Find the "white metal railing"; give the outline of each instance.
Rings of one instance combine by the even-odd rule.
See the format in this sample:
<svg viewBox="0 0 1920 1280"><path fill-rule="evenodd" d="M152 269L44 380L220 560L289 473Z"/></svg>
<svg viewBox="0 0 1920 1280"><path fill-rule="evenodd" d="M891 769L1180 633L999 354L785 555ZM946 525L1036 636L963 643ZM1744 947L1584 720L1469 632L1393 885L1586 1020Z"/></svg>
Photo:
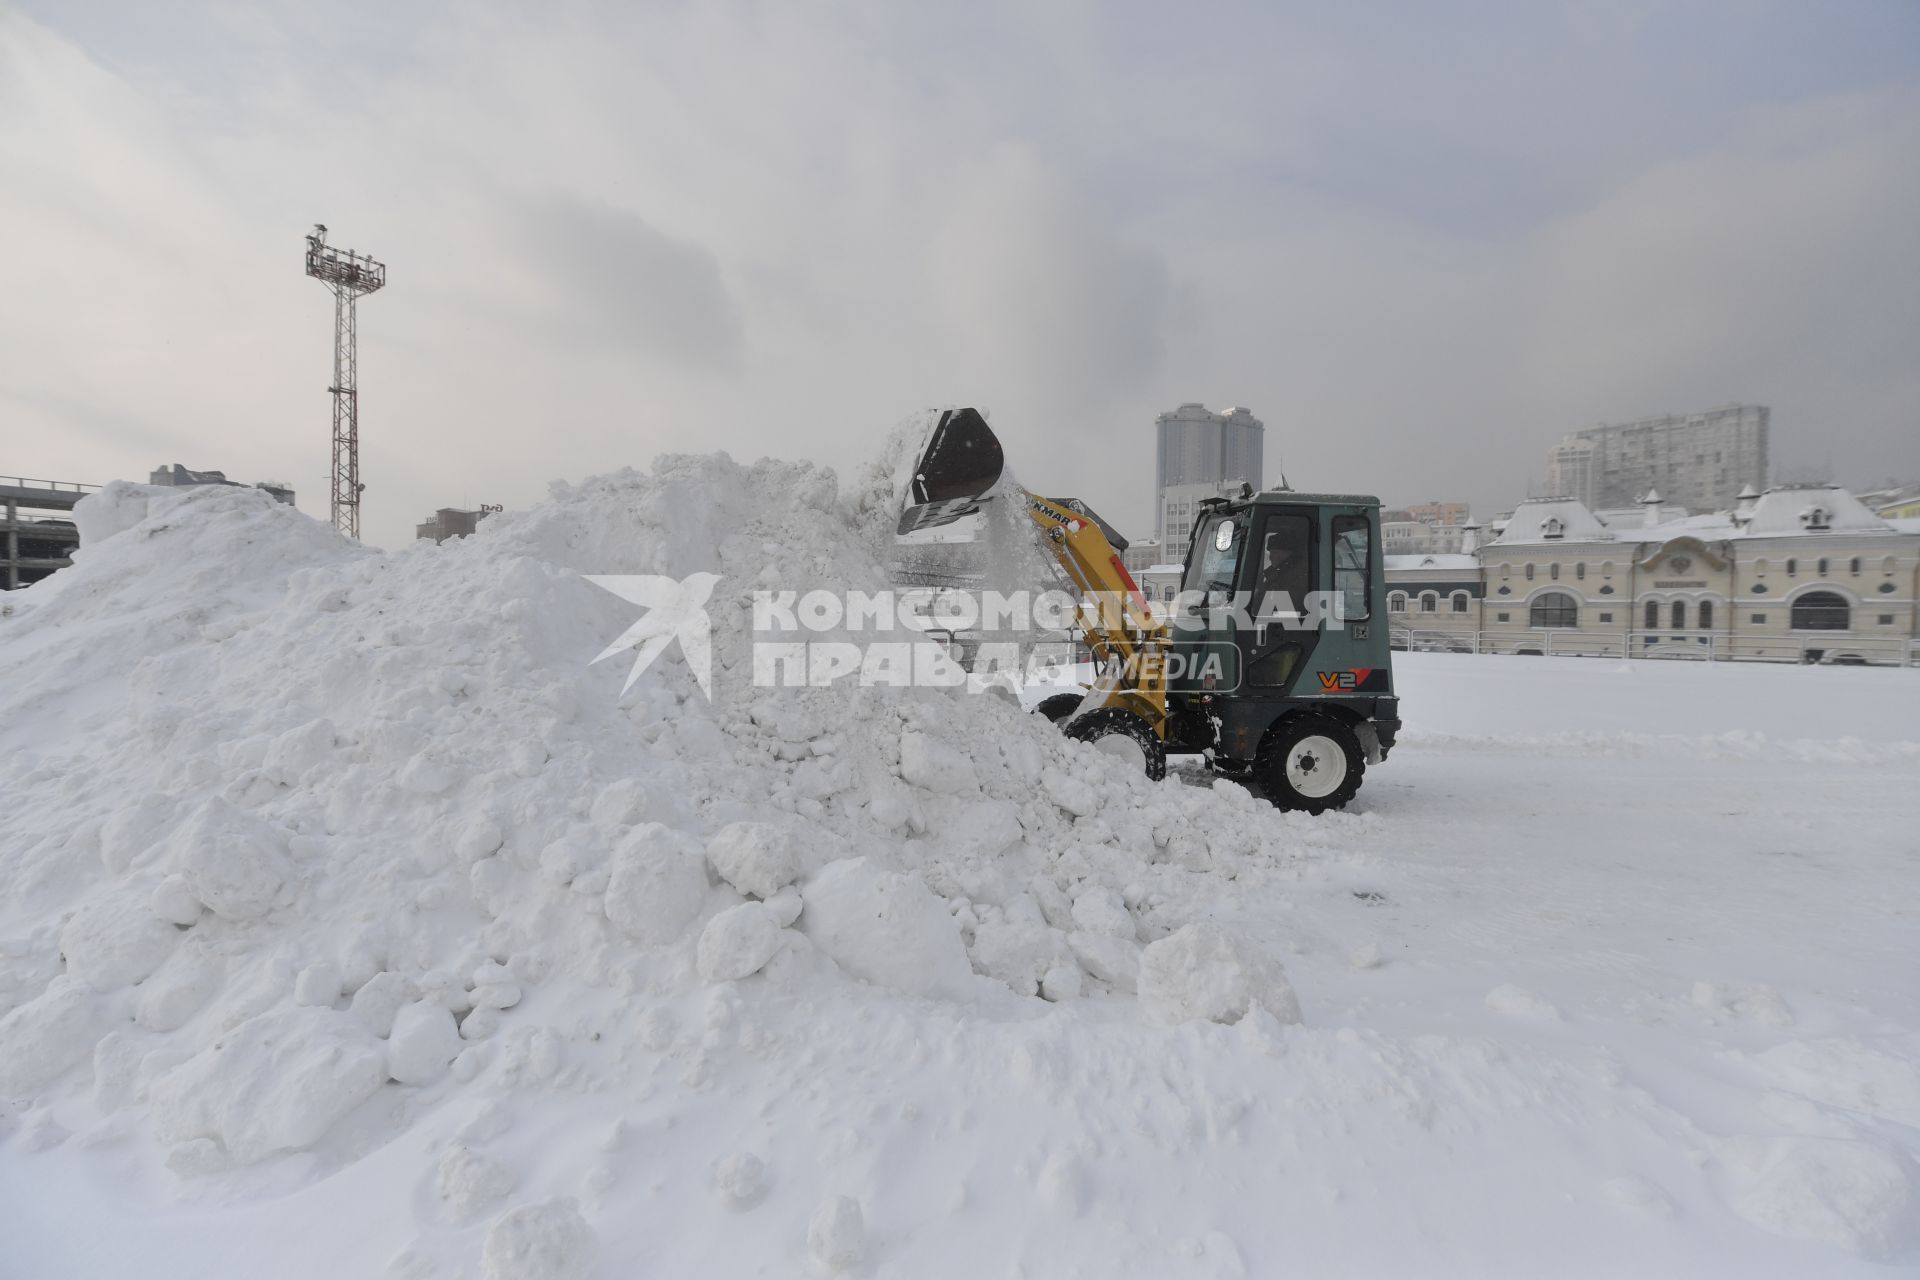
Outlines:
<svg viewBox="0 0 1920 1280"><path fill-rule="evenodd" d="M1631 630L1617 633L1597 633L1575 629L1547 628L1459 631L1411 627L1389 627L1389 644L1395 650L1644 659L1920 666L1920 638L1864 636L1854 632L1799 632L1788 635L1745 635L1714 631Z"/></svg>
<svg viewBox="0 0 1920 1280"><path fill-rule="evenodd" d="M101 486L85 484L0 475L0 487L33 488L57 492L86 493L97 491Z"/></svg>

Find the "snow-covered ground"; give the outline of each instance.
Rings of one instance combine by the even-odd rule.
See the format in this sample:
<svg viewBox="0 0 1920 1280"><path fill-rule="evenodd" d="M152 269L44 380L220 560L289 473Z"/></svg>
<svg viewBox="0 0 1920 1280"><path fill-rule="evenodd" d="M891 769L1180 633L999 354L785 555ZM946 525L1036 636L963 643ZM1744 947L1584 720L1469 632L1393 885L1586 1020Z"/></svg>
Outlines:
<svg viewBox="0 0 1920 1280"><path fill-rule="evenodd" d="M580 486L463 544L374 556L251 494L115 492L94 503L77 566L15 599L0 641L0 1275L856 1276L1871 1276L1920 1261L1920 672L1396 654L1407 732L1343 815L1278 815L1232 786L1146 785L996 699L935 691L728 694L740 656L718 594L714 704L667 658L622 699L620 662L585 665L633 612L576 574L653 572L869 585L891 495L881 470L842 492L811 468L696 459Z"/></svg>

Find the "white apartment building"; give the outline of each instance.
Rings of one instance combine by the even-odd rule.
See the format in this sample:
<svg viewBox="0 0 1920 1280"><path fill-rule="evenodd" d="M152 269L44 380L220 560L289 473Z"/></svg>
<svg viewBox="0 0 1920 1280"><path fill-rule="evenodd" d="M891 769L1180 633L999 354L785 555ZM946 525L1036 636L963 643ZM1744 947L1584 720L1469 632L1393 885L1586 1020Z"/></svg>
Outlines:
<svg viewBox="0 0 1920 1280"><path fill-rule="evenodd" d="M1659 415L1616 424L1603 424L1570 433L1548 456L1548 490L1577 500L1591 510L1636 504L1651 490L1663 491L1670 501L1697 511L1731 508L1741 487L1748 483L1765 484L1769 473L1768 444L1770 411L1766 406L1732 404L1694 413Z"/></svg>

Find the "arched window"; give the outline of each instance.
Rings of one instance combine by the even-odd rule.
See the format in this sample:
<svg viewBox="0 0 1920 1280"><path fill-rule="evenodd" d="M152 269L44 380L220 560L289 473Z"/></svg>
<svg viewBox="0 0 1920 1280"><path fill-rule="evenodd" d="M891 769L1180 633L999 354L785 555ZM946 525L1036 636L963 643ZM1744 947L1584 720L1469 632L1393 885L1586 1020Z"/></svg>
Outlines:
<svg viewBox="0 0 1920 1280"><path fill-rule="evenodd" d="M1577 580L1585 580L1586 574L1587 566L1582 562L1575 566L1575 576Z"/></svg>
<svg viewBox="0 0 1920 1280"><path fill-rule="evenodd" d="M1614 569L1613 562L1603 562L1600 567L1602 575L1606 577L1612 576Z"/></svg>
<svg viewBox="0 0 1920 1280"><path fill-rule="evenodd" d="M1754 568L1756 575L1763 576L1768 572L1768 562L1764 559L1760 559L1755 562Z"/></svg>
<svg viewBox="0 0 1920 1280"><path fill-rule="evenodd" d="M1798 598L1791 606L1791 625L1794 630L1842 631L1850 629L1850 607L1844 598L1834 592L1812 591Z"/></svg>
<svg viewBox="0 0 1920 1280"><path fill-rule="evenodd" d="M1645 605L1644 614L1644 629L1651 631L1657 629L1659 624L1659 602L1652 600L1648 600Z"/></svg>
<svg viewBox="0 0 1920 1280"><path fill-rule="evenodd" d="M1535 576L1535 566L1531 562L1524 565L1524 576L1526 580L1533 580Z"/></svg>
<svg viewBox="0 0 1920 1280"><path fill-rule="evenodd" d="M1511 577L1511 565L1504 563L1500 566L1500 575L1503 580Z"/></svg>
<svg viewBox="0 0 1920 1280"><path fill-rule="evenodd" d="M1699 603L1698 614L1698 627L1702 630L1711 630L1713 626L1714 606L1712 600L1704 600Z"/></svg>
<svg viewBox="0 0 1920 1280"><path fill-rule="evenodd" d="M1861 571L1862 563L1860 557L1852 557L1849 563L1849 571L1851 575L1858 576Z"/></svg>
<svg viewBox="0 0 1920 1280"><path fill-rule="evenodd" d="M1402 592L1391 592L1388 598L1388 608L1390 613L1402 613L1406 612L1407 596Z"/></svg>
<svg viewBox="0 0 1920 1280"><path fill-rule="evenodd" d="M1684 630L1686 626L1686 602L1679 600L1672 602L1671 611L1671 630Z"/></svg>
<svg viewBox="0 0 1920 1280"><path fill-rule="evenodd" d="M1451 594L1451 604L1452 612L1456 614L1465 614L1469 612L1470 604L1470 595L1464 591L1457 591Z"/></svg>
<svg viewBox="0 0 1920 1280"><path fill-rule="evenodd" d="M1797 560L1793 558L1786 559L1785 569L1786 573L1789 577L1796 576L1797 572Z"/></svg>
<svg viewBox="0 0 1920 1280"><path fill-rule="evenodd" d="M1438 599L1437 593L1429 591L1421 594L1420 599L1420 610L1424 613L1437 613Z"/></svg>
<svg viewBox="0 0 1920 1280"><path fill-rule="evenodd" d="M1883 571L1890 574L1894 572L1897 566L1897 561L1895 556L1889 555L1884 558L1883 563Z"/></svg>
<svg viewBox="0 0 1920 1280"><path fill-rule="evenodd" d="M1560 567L1557 562L1549 564L1549 577L1553 580L1558 580L1560 576Z"/></svg>
<svg viewBox="0 0 1920 1280"><path fill-rule="evenodd" d="M1578 606L1574 597L1568 593L1554 591L1544 593L1535 599L1530 606L1530 626L1537 628L1570 628L1578 626Z"/></svg>
<svg viewBox="0 0 1920 1280"><path fill-rule="evenodd" d="M1817 571L1818 575L1823 577L1827 575L1829 566L1829 559L1822 557L1817 562Z"/></svg>

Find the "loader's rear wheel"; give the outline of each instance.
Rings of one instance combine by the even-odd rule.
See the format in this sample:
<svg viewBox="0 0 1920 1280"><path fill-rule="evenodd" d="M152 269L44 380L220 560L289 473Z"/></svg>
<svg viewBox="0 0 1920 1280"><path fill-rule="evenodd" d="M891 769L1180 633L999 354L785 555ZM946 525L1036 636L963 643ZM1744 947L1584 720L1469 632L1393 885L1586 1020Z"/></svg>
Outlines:
<svg viewBox="0 0 1920 1280"><path fill-rule="evenodd" d="M1366 761L1357 736L1348 725L1330 716L1309 713L1291 720L1274 730L1260 748L1253 774L1272 803L1282 809L1316 814L1346 806L1361 785Z"/></svg>
<svg viewBox="0 0 1920 1280"><path fill-rule="evenodd" d="M1081 693L1060 693L1048 697L1040 702L1034 709L1035 713L1044 716L1052 723L1058 725L1076 710L1084 699Z"/></svg>
<svg viewBox="0 0 1920 1280"><path fill-rule="evenodd" d="M1164 745L1149 723L1138 715L1119 707L1106 707L1091 712L1075 720L1064 729L1066 736L1093 745L1095 749L1123 760L1140 770L1149 780L1158 781L1165 777L1166 761Z"/></svg>

